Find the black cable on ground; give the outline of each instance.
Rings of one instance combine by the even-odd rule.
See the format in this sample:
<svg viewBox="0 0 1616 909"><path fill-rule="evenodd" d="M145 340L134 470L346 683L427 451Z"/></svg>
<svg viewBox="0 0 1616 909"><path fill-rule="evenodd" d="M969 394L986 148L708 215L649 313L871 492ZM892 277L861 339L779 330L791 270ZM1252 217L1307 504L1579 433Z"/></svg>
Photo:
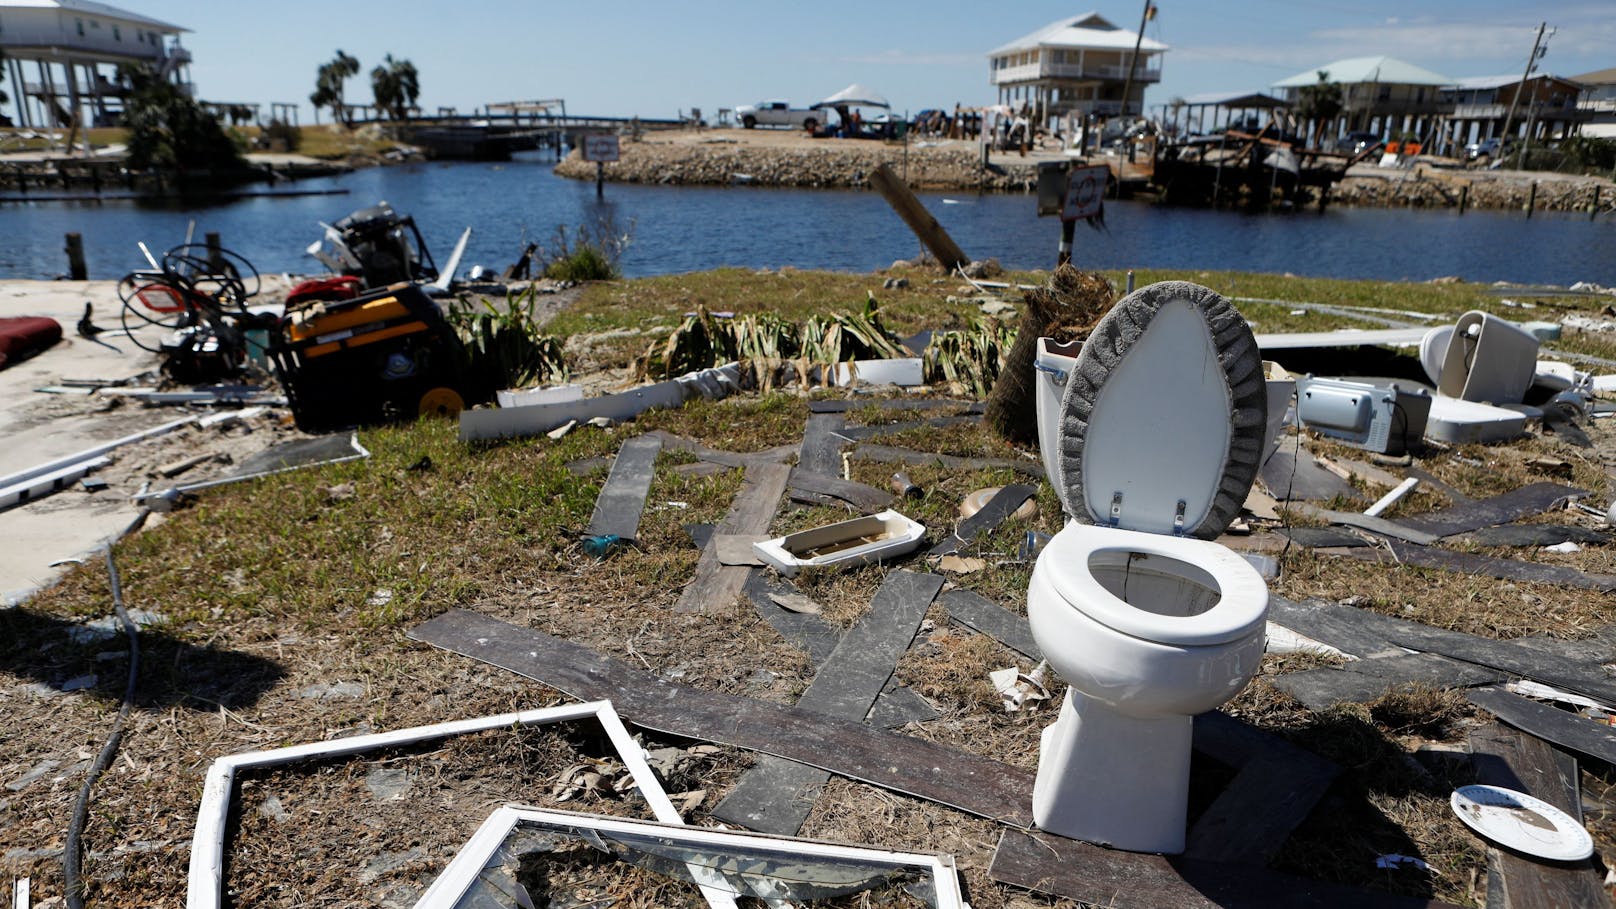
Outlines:
<svg viewBox="0 0 1616 909"><path fill-rule="evenodd" d="M80 879L82 846L81 839L86 824L92 787L110 764L120 744L125 720L133 706L137 684L140 656L137 629L124 607L120 580L110 542L105 552L114 609L129 641L129 671L123 700L106 743L88 770L78 795L63 847L63 866L65 898L69 909L84 909L82 884ZM144 520L144 512L131 529Z"/></svg>

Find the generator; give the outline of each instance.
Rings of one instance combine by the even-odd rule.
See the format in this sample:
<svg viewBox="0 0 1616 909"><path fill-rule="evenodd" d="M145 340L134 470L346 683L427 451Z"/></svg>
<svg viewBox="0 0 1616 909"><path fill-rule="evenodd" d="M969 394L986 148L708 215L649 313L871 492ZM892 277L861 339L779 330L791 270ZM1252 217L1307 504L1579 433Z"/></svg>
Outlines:
<svg viewBox="0 0 1616 909"><path fill-rule="evenodd" d="M407 420L429 414L456 416L474 396L463 378L461 344L437 305L416 283L401 283L346 300L323 300L289 308L269 349L298 427L306 432L327 432L360 425Z"/></svg>

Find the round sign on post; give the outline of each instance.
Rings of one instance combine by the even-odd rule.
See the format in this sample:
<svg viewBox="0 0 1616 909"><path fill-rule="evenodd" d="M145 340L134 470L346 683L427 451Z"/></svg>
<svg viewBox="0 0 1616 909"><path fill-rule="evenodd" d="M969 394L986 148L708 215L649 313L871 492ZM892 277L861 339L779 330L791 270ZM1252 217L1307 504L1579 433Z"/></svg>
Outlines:
<svg viewBox="0 0 1616 909"><path fill-rule="evenodd" d="M1109 177L1109 168L1104 165L1072 168L1069 175L1065 202L1061 215L1062 220L1068 222L1095 216L1100 212L1104 193Z"/></svg>

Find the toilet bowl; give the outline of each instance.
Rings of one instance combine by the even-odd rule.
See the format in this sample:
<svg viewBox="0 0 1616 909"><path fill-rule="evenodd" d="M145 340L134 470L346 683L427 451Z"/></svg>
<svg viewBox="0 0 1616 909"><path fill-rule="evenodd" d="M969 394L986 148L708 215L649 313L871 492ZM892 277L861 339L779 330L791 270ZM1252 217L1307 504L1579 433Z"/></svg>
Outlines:
<svg viewBox="0 0 1616 909"><path fill-rule="evenodd" d="M1267 611L1267 585L1242 557L1211 541L1237 516L1269 442L1266 383L1256 344L1243 320L1223 298L1199 285L1167 281L1126 296L1098 323L1067 371L1056 438L1044 439L1046 461L1055 452L1051 474L1071 522L1055 536L1038 557L1029 587L1028 614L1033 636L1068 690L1058 718L1043 734L1032 808L1037 824L1049 832L1135 851L1175 853L1184 845L1193 716L1227 702L1251 680L1260 662Z"/></svg>

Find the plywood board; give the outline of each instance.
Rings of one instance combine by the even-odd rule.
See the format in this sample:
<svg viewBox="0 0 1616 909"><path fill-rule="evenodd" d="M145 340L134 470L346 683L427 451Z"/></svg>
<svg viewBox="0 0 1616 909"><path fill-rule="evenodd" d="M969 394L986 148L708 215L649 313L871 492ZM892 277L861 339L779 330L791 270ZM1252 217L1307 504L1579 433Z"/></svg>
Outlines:
<svg viewBox="0 0 1616 909"><path fill-rule="evenodd" d="M662 446L661 438L643 435L625 440L614 460L609 474L597 497L592 517L585 533L594 536L614 535L625 541L635 541L639 523L654 475L655 462Z"/></svg>
<svg viewBox="0 0 1616 909"><path fill-rule="evenodd" d="M1029 460L1024 461L1004 458L972 458L917 451L889 446L861 443L853 451L853 457L860 460L921 466L936 465L952 469L983 470L1002 468L1013 470L1035 478L1044 478L1044 471L1039 463Z"/></svg>
<svg viewBox="0 0 1616 909"><path fill-rule="evenodd" d="M1523 560L1507 559L1453 551L1430 546L1413 546L1389 540L1387 550L1365 548L1333 552L1332 554L1361 561L1391 563L1449 571L1461 574L1558 585L1598 591L1616 590L1616 575L1586 573L1568 567Z"/></svg>
<svg viewBox="0 0 1616 909"><path fill-rule="evenodd" d="M1001 488L976 512L959 523L951 534L927 552L928 557L952 554L973 542L978 536L992 531L1038 491L1034 486L1023 484L1011 484Z"/></svg>
<svg viewBox="0 0 1616 909"><path fill-rule="evenodd" d="M1500 688L1480 688L1467 693L1471 702L1493 714L1507 724L1570 751L1610 764L1616 764L1616 729L1566 710L1526 698Z"/></svg>
<svg viewBox="0 0 1616 909"><path fill-rule="evenodd" d="M789 483L789 489L794 500L807 500L819 505L827 498L845 502L864 514L879 512L891 506L896 500L891 493L859 482L844 480L839 477L810 472L800 467L792 471Z"/></svg>
<svg viewBox="0 0 1616 909"><path fill-rule="evenodd" d="M1031 633L1027 619L967 589L957 588L941 595L938 600L953 620L991 637L1013 650L1035 661L1042 659L1042 653Z"/></svg>
<svg viewBox="0 0 1616 909"><path fill-rule="evenodd" d="M848 443L842 435L847 426L845 417L836 413L811 413L807 419L799 452L798 471L826 476L839 477L842 471L841 448Z"/></svg>
<svg viewBox="0 0 1616 909"><path fill-rule="evenodd" d="M1270 593L1269 602L1269 621L1354 656L1364 659L1402 655L1404 651L1367 626L1356 611L1348 611L1332 604L1315 601L1294 602Z"/></svg>
<svg viewBox="0 0 1616 909"><path fill-rule="evenodd" d="M746 466L742 485L728 514L716 529L714 537L724 534L766 534L788 481L790 470L786 465L764 462L752 462ZM678 613L703 612L710 607L721 608L740 594L750 568L721 565L715 547L709 542L698 560L694 577L684 590L673 608Z"/></svg>
<svg viewBox="0 0 1616 909"><path fill-rule="evenodd" d="M1441 537L1449 536L1489 526L1508 523L1562 506L1568 500L1587 495L1586 490L1554 483L1539 482L1496 496L1461 504L1445 509L1400 519L1403 525Z"/></svg>
<svg viewBox="0 0 1616 909"><path fill-rule="evenodd" d="M1350 501L1360 501L1363 497L1349 482L1320 465L1311 453L1304 448L1299 450L1281 447L1263 465L1259 472L1259 478L1270 495L1280 502L1307 500L1327 501L1338 497Z"/></svg>
<svg viewBox="0 0 1616 909"><path fill-rule="evenodd" d="M1391 691L1415 685L1443 688L1467 687L1499 681L1504 676L1496 671L1433 654L1421 653L1355 661L1340 669L1322 668L1283 674L1269 678L1269 682L1315 711L1324 710L1340 702L1368 703Z"/></svg>

